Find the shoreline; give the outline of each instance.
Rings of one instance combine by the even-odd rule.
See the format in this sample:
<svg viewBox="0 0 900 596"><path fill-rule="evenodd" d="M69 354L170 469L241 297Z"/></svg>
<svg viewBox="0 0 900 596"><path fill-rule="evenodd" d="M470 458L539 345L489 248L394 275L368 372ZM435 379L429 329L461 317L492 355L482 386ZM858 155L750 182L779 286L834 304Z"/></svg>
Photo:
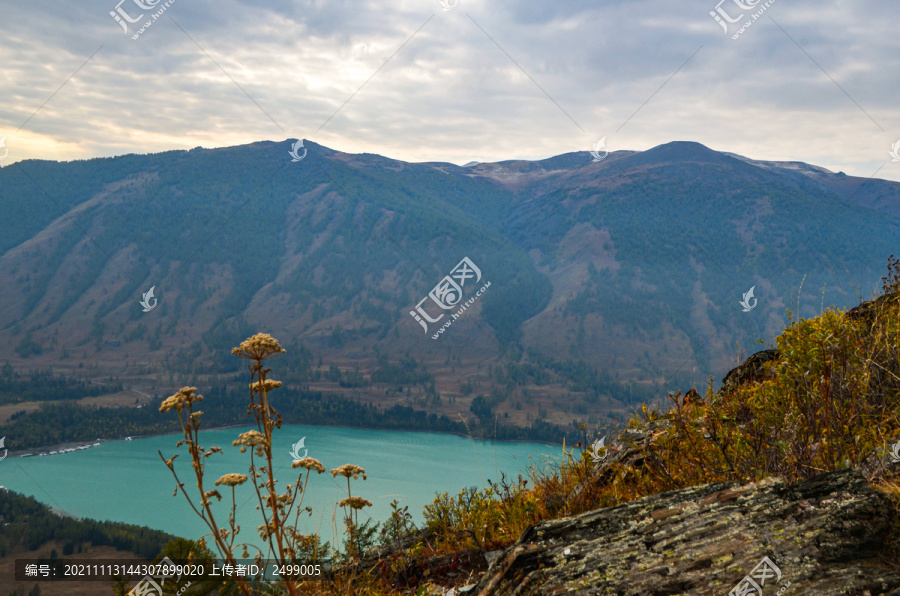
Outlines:
<svg viewBox="0 0 900 596"><path fill-rule="evenodd" d="M508 440L474 437L469 434L447 431L436 431L412 429L392 429L388 428L309 424L295 423L283 423L284 425L305 426L315 426L325 428L339 428L351 430L363 430L451 435L478 441L504 443L532 443L561 448L562 444L557 444L535 439L520 439ZM74 441L13 451L9 449L7 458L40 457L39 453L44 453L48 457L52 455L65 455L60 450L73 449L77 451L80 446L88 445L90 449L98 442L125 441L128 437L118 437L114 438L99 438L90 440ZM137 439L161 437L169 435L180 435L176 430L171 433L165 433L150 435L131 435L130 439ZM245 425L227 425L200 430L201 432L208 431L226 430L234 428L241 428ZM58 451L54 454L50 454L49 451Z"/></svg>

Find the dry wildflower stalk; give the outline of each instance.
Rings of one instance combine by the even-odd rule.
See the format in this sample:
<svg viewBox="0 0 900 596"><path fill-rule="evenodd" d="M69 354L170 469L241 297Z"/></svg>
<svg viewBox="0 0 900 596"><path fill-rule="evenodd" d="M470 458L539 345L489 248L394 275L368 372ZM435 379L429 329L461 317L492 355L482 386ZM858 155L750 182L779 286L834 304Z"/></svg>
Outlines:
<svg viewBox="0 0 900 596"><path fill-rule="evenodd" d="M365 507L369 507L373 504L364 498L352 495L350 482L351 478L357 480L361 474L363 480L367 479L365 469L353 464L347 463L331 470L332 477L343 476L347 479L347 497L339 502L339 506L345 508L345 516L344 521L348 536L348 550L347 555L352 564L347 567L348 575L346 579L346 589L350 589L355 578L353 571L354 567L352 563L358 560L361 554L358 517L359 511Z"/></svg>
<svg viewBox="0 0 900 596"><path fill-rule="evenodd" d="M205 459L215 453L221 453L221 448L215 446L206 451L199 443L200 411L193 412L193 404L203 400L202 395L196 394L197 389L193 387L185 387L164 400L160 407L160 412L176 411L184 438L178 442L177 446L187 445L195 474L197 490L201 496L199 507L194 502L175 472L174 464L177 454L168 459L158 452L176 480L176 487L173 497L180 490L190 506L206 525L220 555L225 562L233 565L237 564L233 551L235 538L238 529L234 522L234 488L242 476L246 482L246 476L238 474L227 474L214 483L218 485L223 484L232 487L232 513L230 517L230 530L221 529L216 521L211 505L211 498L216 497L220 502L223 496L216 490L206 490L204 484ZM238 586L242 593L248 596L252 593L248 585L242 581L237 581ZM201 543L206 543L201 537Z"/></svg>
<svg viewBox="0 0 900 596"><path fill-rule="evenodd" d="M319 539L315 534L306 536L297 531L300 511L312 511L301 506L311 472L324 473L326 467L316 459L308 458L293 462L292 469L300 468L296 483L286 485L284 493L277 493L272 456L272 437L274 429L281 427L282 418L269 403L268 393L282 386L281 382L266 378L270 370L263 365L264 360L285 352L278 342L268 334L257 334L233 348L232 354L250 361L249 368L251 375L249 413L255 418L257 429L242 433L233 443L243 453L250 449L249 475L234 473L225 474L215 482L216 486L231 487L232 497L228 528L219 528L211 507L211 498L221 501L222 497L218 490L206 490L204 483L204 459L223 450L217 446L206 450L199 445L200 412L193 412L193 403L203 400L194 387L186 387L162 402L160 412L176 411L185 437L176 446L188 445L201 502L197 507L178 478L174 468L176 455L169 459L160 456L173 474L177 485L175 494L180 490L196 513L206 524L222 559L233 565L237 564L233 553L237 545L242 547L242 557L248 558L247 544L235 545L235 539L241 528L235 524L236 506L235 488L252 479L264 523L258 527L259 534L268 544L268 558L282 565L300 562L304 553L318 554ZM349 494L349 480L362 474L365 480L365 471L357 466L347 464L331 471L348 477L348 498L341 502L341 507L349 507L352 512L371 505L369 501ZM296 581L286 577L285 588L291 596L299 593ZM245 580L234 579L242 594L249 595L253 592ZM257 549L257 562L262 562L262 551ZM348 523L348 530L352 534L355 524ZM264 465L258 466L256 459L262 459Z"/></svg>

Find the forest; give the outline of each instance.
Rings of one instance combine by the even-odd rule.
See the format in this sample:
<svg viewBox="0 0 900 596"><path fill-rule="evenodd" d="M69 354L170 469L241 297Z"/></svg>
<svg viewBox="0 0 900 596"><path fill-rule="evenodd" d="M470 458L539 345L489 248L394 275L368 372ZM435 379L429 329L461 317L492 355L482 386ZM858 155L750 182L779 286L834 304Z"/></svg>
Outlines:
<svg viewBox="0 0 900 596"><path fill-rule="evenodd" d="M104 383L92 384L87 381L54 373L52 369L38 369L21 372L16 372L8 362L0 370L0 404L5 404L35 401L76 400L85 397L96 396L121 391L122 384L112 378L106 379Z"/></svg>
<svg viewBox="0 0 900 596"><path fill-rule="evenodd" d="M286 424L297 424L454 433L484 439L509 440L530 440L560 444L565 436L577 437L576 428L566 430L537 419L528 427L495 424L492 419L484 424L467 425L446 417L400 405L384 409L370 403L361 403L339 397L325 397L322 393L286 388L279 396L278 410ZM159 413L155 407L135 408L107 408L80 406L73 404L44 404L38 411L17 415L14 422L0 427L0 436L7 436L6 447L15 450L30 449L63 443L93 440L97 438L116 439L128 436L144 436L172 433L179 430L177 421ZM204 392L204 423L208 429L248 423L246 408L247 397L244 392L230 387L218 386Z"/></svg>
<svg viewBox="0 0 900 596"><path fill-rule="evenodd" d="M163 532L129 524L90 520L78 520L55 513L47 506L30 497L0 488L0 558L24 549L35 550L50 540L63 543L61 555L70 555L82 552L87 545L108 546L131 552L148 559L153 559L174 536Z"/></svg>

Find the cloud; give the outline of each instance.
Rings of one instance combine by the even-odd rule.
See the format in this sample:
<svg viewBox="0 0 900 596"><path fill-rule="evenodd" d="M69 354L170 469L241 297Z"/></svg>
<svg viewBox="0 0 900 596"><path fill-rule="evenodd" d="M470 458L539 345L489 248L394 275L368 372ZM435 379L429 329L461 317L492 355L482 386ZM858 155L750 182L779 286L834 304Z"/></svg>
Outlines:
<svg viewBox="0 0 900 596"><path fill-rule="evenodd" d="M645 149L674 140L692 140L757 159L805 161L854 175L883 177L900 181L900 169L886 153L900 134L895 98L899 97L900 41L892 31L900 6L871 2L775 2L736 40L725 34L709 14L716 2L493 2L460 0L453 10L443 11L438 0L367 2L349 1L226 0L218 3L177 0L135 41L110 16L118 0L76 3L7 3L0 21L0 79L5 91L0 109L0 130L11 153L2 165L24 158L69 159L241 144L263 139L308 138L341 151L377 153L410 161L481 161L541 158L572 151L585 151L603 135L610 149ZM147 12L124 0L129 15ZM741 12L727 0L729 15Z"/></svg>

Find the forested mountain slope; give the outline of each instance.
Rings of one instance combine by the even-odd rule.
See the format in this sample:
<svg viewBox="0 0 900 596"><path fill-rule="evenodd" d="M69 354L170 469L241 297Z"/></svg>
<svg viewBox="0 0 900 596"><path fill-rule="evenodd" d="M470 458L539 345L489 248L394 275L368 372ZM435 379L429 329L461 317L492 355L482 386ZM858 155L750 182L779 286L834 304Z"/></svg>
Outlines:
<svg viewBox="0 0 900 596"><path fill-rule="evenodd" d="M764 162L717 152L696 143L674 142L641 152L619 151L598 162L582 151L535 162L510 161L461 167L445 163L406 163L371 154L349 155L306 141L307 156L299 163L290 162L291 142L267 142L235 147L65 162L23 161L0 170L0 359L22 369L53 367L84 375L112 375L159 394L202 375L229 375L241 369L226 350L256 331L270 331L290 346L286 380L387 403L405 403L447 412L471 410L472 400L481 393L490 412L519 420L600 415L665 386L697 384L730 368L739 349L756 350L755 340L770 340L785 323L785 309L793 304L805 316L831 304L848 307L869 296L900 236L900 183L849 177L805 164ZM420 323L409 313L467 256L481 276L463 291L467 300L488 281L491 285L439 336L440 323ZM146 313L139 302L152 286L158 306ZM752 311L738 303L753 286Z"/></svg>

